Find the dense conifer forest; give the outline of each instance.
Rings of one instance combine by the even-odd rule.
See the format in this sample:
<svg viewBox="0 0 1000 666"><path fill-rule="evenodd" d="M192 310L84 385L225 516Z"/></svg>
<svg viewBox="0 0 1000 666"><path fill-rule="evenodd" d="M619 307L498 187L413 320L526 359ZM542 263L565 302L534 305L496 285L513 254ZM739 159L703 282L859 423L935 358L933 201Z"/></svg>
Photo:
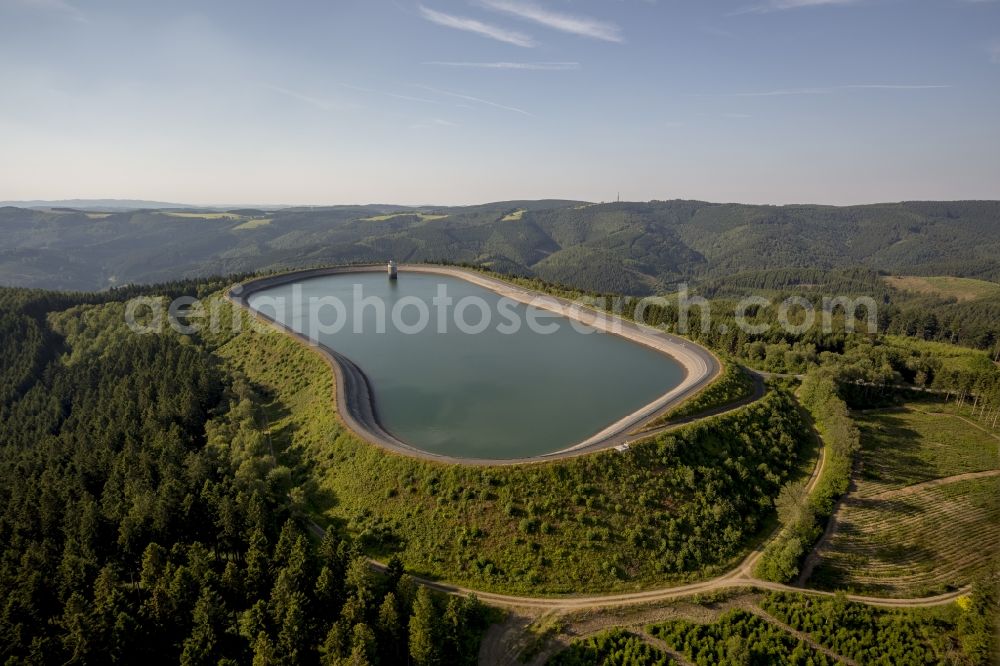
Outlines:
<svg viewBox="0 0 1000 666"><path fill-rule="evenodd" d="M0 545L0 658L7 664L92 663L276 664L285 663L472 663L488 613L474 601L436 598L413 584L395 559L384 576L375 576L353 541L330 530L320 541L311 537L307 521L291 509L287 477L270 450L252 386L220 365L201 340L173 335L136 335L126 331L118 310L104 317L71 308L77 297L0 289L0 388ZM198 293L194 285L172 285L157 291Z"/></svg>

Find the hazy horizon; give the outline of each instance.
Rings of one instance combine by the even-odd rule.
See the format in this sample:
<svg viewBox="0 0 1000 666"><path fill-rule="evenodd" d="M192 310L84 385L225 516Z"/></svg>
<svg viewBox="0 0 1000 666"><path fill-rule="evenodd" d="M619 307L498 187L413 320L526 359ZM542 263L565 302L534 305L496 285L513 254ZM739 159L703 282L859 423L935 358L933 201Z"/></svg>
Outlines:
<svg viewBox="0 0 1000 666"><path fill-rule="evenodd" d="M595 205L618 203L648 203L654 201L696 201L707 204L787 207L802 206L826 206L838 208L902 203L1000 201L1000 197L991 198L943 199L907 199L870 201L836 204L829 204L813 201L766 202L740 201L717 201L680 196L668 198L607 200L599 201L558 197L531 198L519 197L462 203L403 203L392 201L294 203L272 203L250 202L220 203L184 201L163 201L155 199L137 199L133 197L78 197L17 200L1 200L0 206L7 206L32 208L76 202L95 206L101 202L156 204L148 208L185 207L195 209L212 209L225 210L241 208L250 209L263 209L349 207L396 206L403 208L452 208L485 206L508 202L559 201L572 201Z"/></svg>
<svg viewBox="0 0 1000 666"><path fill-rule="evenodd" d="M357 0L294 7L226 1L208 5L187 0L152 5L111 0L90 5L72 0L0 0L0 200L33 200L53 197L151 199L207 206L249 200L259 205L328 205L332 201L418 202L398 205L459 205L519 199L629 200L686 199L763 204L807 203L841 205L910 200L1000 199L1000 2L961 0L727 0L719 3L575 0L402 0L386 3Z"/></svg>

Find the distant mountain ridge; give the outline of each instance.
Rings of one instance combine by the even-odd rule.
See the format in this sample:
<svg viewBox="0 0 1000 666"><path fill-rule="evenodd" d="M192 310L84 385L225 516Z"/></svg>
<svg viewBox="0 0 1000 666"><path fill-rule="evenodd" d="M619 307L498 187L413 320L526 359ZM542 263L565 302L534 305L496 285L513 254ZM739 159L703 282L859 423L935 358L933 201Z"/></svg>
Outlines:
<svg viewBox="0 0 1000 666"><path fill-rule="evenodd" d="M906 202L843 207L810 205L768 206L687 201L618 202L599 204L566 200L522 200L456 207L382 205L228 209L186 208L129 210L0 208L0 284L65 289L100 289L119 284L326 264L395 260L403 262L442 261L483 265L499 271L541 278L590 290L642 294L660 291L679 281L705 282L740 273L794 268L827 270L855 267L907 275L950 275L1000 281L1000 201Z"/></svg>
<svg viewBox="0 0 1000 666"><path fill-rule="evenodd" d="M66 199L64 200L35 200L13 201L0 201L0 207L15 207L35 209L40 208L69 208L81 210L120 211L125 211L145 209L192 209L198 207L186 204L128 199Z"/></svg>

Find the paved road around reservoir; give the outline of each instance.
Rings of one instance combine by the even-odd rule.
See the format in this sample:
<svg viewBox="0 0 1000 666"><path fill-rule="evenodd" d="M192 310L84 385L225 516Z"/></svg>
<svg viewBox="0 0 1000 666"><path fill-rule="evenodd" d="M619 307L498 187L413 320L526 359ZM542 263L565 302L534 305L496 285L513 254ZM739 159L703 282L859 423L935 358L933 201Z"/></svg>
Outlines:
<svg viewBox="0 0 1000 666"><path fill-rule="evenodd" d="M470 270L435 265L403 265L399 267L401 280L407 272L439 274L463 279L505 297L576 320L603 331L615 334L669 356L684 367L685 376L681 383L646 406L610 425L581 443L553 453L518 459L473 459L439 455L413 447L384 428L378 418L376 400L362 369L337 351L316 343L273 318L250 308L247 300L255 292L283 284L320 276L385 270L380 266L354 266L304 270L256 279L230 288L225 295L233 304L247 309L251 314L320 354L335 373L334 399L338 416L350 430L369 443L397 453L448 464L491 466L545 462L583 455L648 438L687 422L679 421L639 434L633 434L637 429L664 414L702 390L719 376L723 364L709 350L686 339L557 297L529 290ZM750 400L724 407L716 413L739 407L763 395L763 383L758 383Z"/></svg>

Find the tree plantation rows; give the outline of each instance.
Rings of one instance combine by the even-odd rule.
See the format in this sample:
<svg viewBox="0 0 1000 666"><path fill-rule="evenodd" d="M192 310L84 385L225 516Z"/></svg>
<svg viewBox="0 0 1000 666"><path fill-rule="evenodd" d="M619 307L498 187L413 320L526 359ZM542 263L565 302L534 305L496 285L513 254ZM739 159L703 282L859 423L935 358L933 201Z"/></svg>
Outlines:
<svg viewBox="0 0 1000 666"><path fill-rule="evenodd" d="M547 662L549 666L591 666L597 664L611 666L641 665L646 666L667 666L676 662L641 638L622 629L613 629L579 641L574 641L570 647L557 654Z"/></svg>
<svg viewBox="0 0 1000 666"><path fill-rule="evenodd" d="M832 666L835 661L758 616L745 611L736 610L723 615L717 622L710 624L699 624L682 620L673 621L651 627L652 634L683 654L692 662L701 666L738 666L744 664L786 664L796 666Z"/></svg>
<svg viewBox="0 0 1000 666"><path fill-rule="evenodd" d="M386 576L375 577L355 544L330 532L318 545L290 509L288 477L273 456L254 404L260 400L245 380L229 372L195 340L171 335L139 336L127 332L120 317L88 317L86 308L49 316L60 337L46 322L46 306L36 295L1 290L0 341L4 350L17 349L20 360L0 367L4 400L0 406L0 611L0 660L8 664L95 663L274 664L297 663L465 663L473 659L487 613L476 602L438 599L415 587L396 560Z"/></svg>
<svg viewBox="0 0 1000 666"><path fill-rule="evenodd" d="M732 593L701 602L693 601L700 620L674 619L651 624L641 629L611 628L571 642L547 663L560 666L658 666L677 663L682 659L700 666L728 666L786 664L812 665L850 663L880 666L919 666L939 664L954 666L984 666L991 663L991 619L997 611L996 581L981 583L955 606L921 609L882 609L847 601L842 595L819 597L793 593L746 594Z"/></svg>
<svg viewBox="0 0 1000 666"><path fill-rule="evenodd" d="M773 593L765 597L761 607L778 619L807 634L822 645L847 658L863 664L914 665L942 663L963 664L991 664L991 643L995 628L991 623L998 609L997 581L994 577L975 584L971 595L955 606L943 609L885 610L846 601L842 596L819 598L783 593Z"/></svg>

